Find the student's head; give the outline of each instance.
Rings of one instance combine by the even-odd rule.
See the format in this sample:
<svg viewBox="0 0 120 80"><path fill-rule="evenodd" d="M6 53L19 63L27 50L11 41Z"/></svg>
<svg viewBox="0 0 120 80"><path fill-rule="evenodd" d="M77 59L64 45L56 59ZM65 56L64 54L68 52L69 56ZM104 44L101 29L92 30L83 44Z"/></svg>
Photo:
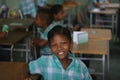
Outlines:
<svg viewBox="0 0 120 80"><path fill-rule="evenodd" d="M45 26L50 24L51 20L51 17L50 10L46 8L39 8L37 12L35 23L37 23L35 24L41 27L45 27Z"/></svg>
<svg viewBox="0 0 120 80"><path fill-rule="evenodd" d="M51 10L54 20L59 21L64 19L65 18L65 14L64 9L62 5L56 4L57 5L53 5L51 8Z"/></svg>
<svg viewBox="0 0 120 80"><path fill-rule="evenodd" d="M71 40L72 40L70 31L68 29L58 25L56 26L51 30L48 32L48 42L52 52L60 59L62 59L66 58L70 50L71 44Z"/></svg>

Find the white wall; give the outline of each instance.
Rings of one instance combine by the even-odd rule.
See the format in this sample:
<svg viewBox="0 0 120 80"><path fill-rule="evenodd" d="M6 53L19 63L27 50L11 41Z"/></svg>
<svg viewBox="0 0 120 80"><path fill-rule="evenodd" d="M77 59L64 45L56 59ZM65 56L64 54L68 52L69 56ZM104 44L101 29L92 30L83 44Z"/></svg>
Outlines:
<svg viewBox="0 0 120 80"><path fill-rule="evenodd" d="M8 5L10 9L18 9L19 8L19 4L20 0L6 0L6 4Z"/></svg>
<svg viewBox="0 0 120 80"><path fill-rule="evenodd" d="M19 8L19 4L20 0L0 0L0 4L2 2L6 2L6 3L10 8L11 9L15 9ZM84 5L84 3L85 5L87 1L90 1L88 0L76 0L78 1ZM57 3L55 1L57 0L48 0L49 3L52 4ZM111 2L119 2L119 0L108 0ZM59 0L62 2L64 0Z"/></svg>

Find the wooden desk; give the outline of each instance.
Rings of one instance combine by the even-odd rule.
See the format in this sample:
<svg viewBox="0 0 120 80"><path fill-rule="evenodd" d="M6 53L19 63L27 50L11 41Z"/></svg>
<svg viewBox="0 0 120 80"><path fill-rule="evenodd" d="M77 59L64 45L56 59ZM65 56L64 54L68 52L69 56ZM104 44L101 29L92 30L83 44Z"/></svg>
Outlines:
<svg viewBox="0 0 120 80"><path fill-rule="evenodd" d="M114 33L117 36L117 23L118 21L117 21L118 19L117 19L117 16L118 16L118 10L117 9L106 9L106 10L94 11L94 10L92 10L90 11L90 27L94 27L94 25L99 25L100 27L106 27L107 28L108 27L108 28L112 28L112 33ZM103 18L101 18L101 16L99 16L100 14L104 14L104 15L109 16L109 19L103 19ZM93 14L96 14L96 18L95 18L95 24L93 25L92 22L93 21ZM109 25L106 25L104 24L105 22L109 23ZM103 23L103 24L99 24L99 23ZM98 18L98 16L100 17ZM108 18L108 17L107 18ZM101 18L101 19L100 18Z"/></svg>
<svg viewBox="0 0 120 80"><path fill-rule="evenodd" d="M87 31L88 33L89 39L93 39L102 40L111 40L112 38L111 30L109 29L94 29L86 28L82 28L81 31Z"/></svg>
<svg viewBox="0 0 120 80"><path fill-rule="evenodd" d="M22 40L29 35L33 33L31 32L23 32L19 31L15 31L13 32L9 32L7 36L4 38L0 39L0 45L12 45Z"/></svg>
<svg viewBox="0 0 120 80"><path fill-rule="evenodd" d="M26 36L30 36L29 35L33 33L31 32L27 32L23 31L25 32L21 31L12 31L14 32L9 32L7 36L4 38L0 39L0 45L7 45L11 47L8 49L6 49L11 51L11 61L13 61L13 52L14 50L21 51L25 51L26 53L26 63L28 60L27 61L28 57L28 53L29 49L28 48L29 44L27 43L29 43L29 39L26 39L26 40L25 44L26 48L16 49L14 48L16 44L20 42L22 40L26 38L28 37Z"/></svg>
<svg viewBox="0 0 120 80"><path fill-rule="evenodd" d="M28 75L27 64L28 63L23 62L25 63L21 62L0 62L0 73L1 77L0 75L0 80L22 80Z"/></svg>
<svg viewBox="0 0 120 80"><path fill-rule="evenodd" d="M72 48L71 49L72 52L76 54L76 53L79 54L77 53L82 54L87 54L100 55L103 57L99 58L81 58L79 59L86 60L95 60L102 61L102 72L96 73L94 74L103 75L103 80L104 80L105 76L105 63L106 65L105 60L105 55L109 54L108 53L107 41L103 40L97 40L89 39L88 43L80 44L79 45L73 44Z"/></svg>
<svg viewBox="0 0 120 80"><path fill-rule="evenodd" d="M91 10L90 13L103 14L109 15L116 14L117 13L117 9L107 9L98 11Z"/></svg>
<svg viewBox="0 0 120 80"><path fill-rule="evenodd" d="M107 63L109 63L107 64L108 67L107 68L108 68L107 70L108 70L108 74L109 74L109 64L110 64L110 53L109 53L109 40L111 40L112 38L111 30L110 29L88 29L88 28L86 29L86 28L83 28L81 29L82 31L87 31L89 36L89 39L93 39L93 40L104 40L107 41L107 49L108 49L108 54L107 54ZM93 49L94 49L94 48ZM108 75L109 76L109 75Z"/></svg>
<svg viewBox="0 0 120 80"><path fill-rule="evenodd" d="M110 3L104 6L107 8L114 9L118 9L120 6L120 4L118 3Z"/></svg>
<svg viewBox="0 0 120 80"><path fill-rule="evenodd" d="M89 39L88 43L78 44L80 45L74 44L73 45L73 46L71 50L73 53L87 54L91 54L100 55L107 55L108 52L107 47L107 41L103 40L97 40Z"/></svg>
<svg viewBox="0 0 120 80"><path fill-rule="evenodd" d="M80 5L80 3L76 2L65 2L63 5L63 7L75 7Z"/></svg>
<svg viewBox="0 0 120 80"><path fill-rule="evenodd" d="M28 63L22 62L0 62L0 73L1 77L0 75L0 80L24 80L27 76L28 78L28 76L32 78L32 80L36 80L40 79L40 75L38 74L32 74L34 75L30 74L29 75Z"/></svg>
<svg viewBox="0 0 120 80"><path fill-rule="evenodd" d="M0 22L0 27L1 27L5 24L6 24L11 28L25 28L26 30L27 31L28 31L28 27L34 22L34 19L1 19Z"/></svg>

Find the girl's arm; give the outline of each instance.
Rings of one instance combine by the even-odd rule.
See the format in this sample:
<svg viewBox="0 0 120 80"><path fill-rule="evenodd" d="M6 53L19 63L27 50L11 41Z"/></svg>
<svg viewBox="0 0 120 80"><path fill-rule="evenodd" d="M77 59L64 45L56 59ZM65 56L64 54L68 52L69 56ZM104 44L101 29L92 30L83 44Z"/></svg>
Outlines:
<svg viewBox="0 0 120 80"><path fill-rule="evenodd" d="M101 5L101 3L97 2L93 2L93 4L94 6L99 8Z"/></svg>
<svg viewBox="0 0 120 80"><path fill-rule="evenodd" d="M31 45L35 46L44 47L48 42L48 41L44 39L34 38L31 40Z"/></svg>
<svg viewBox="0 0 120 80"><path fill-rule="evenodd" d="M24 79L22 80L39 80L37 79L42 80L42 76L39 74L30 74L29 68L28 64L23 67L23 68L26 75Z"/></svg>
<svg viewBox="0 0 120 80"><path fill-rule="evenodd" d="M105 4L109 4L110 2L107 0L105 0Z"/></svg>

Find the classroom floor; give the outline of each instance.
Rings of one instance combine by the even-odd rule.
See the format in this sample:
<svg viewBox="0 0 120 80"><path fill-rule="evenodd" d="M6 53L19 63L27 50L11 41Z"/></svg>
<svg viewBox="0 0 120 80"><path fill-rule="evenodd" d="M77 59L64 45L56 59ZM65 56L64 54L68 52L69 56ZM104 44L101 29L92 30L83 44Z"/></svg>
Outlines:
<svg viewBox="0 0 120 80"><path fill-rule="evenodd" d="M120 70L120 62L119 64L120 60L120 41L116 42L111 42L110 45L110 72L109 79L112 80L120 80L120 72L119 74Z"/></svg>
<svg viewBox="0 0 120 80"><path fill-rule="evenodd" d="M119 80L120 78L120 72L119 74L120 70L120 62L119 64L120 60L120 41L115 42L111 41L110 42L110 68L109 72L110 70L109 77L109 78L104 79L107 80ZM14 61L15 61L19 62L17 61L22 62L20 61L24 62L25 60L24 52L23 55L20 55L20 53L15 53L14 56ZM99 61L98 63L93 61L91 63L92 68L94 65L98 70L97 71L101 70L101 69L100 66L101 68L101 64ZM102 80L101 77L102 76L97 76L97 80Z"/></svg>
<svg viewBox="0 0 120 80"><path fill-rule="evenodd" d="M120 41L115 42L111 41L110 42L110 63L109 76L104 79L107 80L120 80L120 73L119 75L120 69L120 63L119 65L120 59ZM100 66L101 62L96 63L95 61L91 61L91 66L93 67L94 65L95 69L98 69L96 70L94 71L96 72L101 71L101 64ZM101 76L100 75L95 77L97 77L97 80L102 80ZM107 74L107 71L106 72Z"/></svg>

